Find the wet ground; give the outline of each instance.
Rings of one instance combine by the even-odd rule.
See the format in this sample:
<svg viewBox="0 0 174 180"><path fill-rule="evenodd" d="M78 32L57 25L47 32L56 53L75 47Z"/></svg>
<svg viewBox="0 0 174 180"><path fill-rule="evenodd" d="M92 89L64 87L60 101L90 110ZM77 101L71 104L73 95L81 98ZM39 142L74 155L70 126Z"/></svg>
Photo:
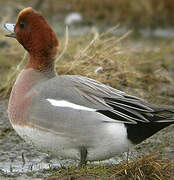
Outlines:
<svg viewBox="0 0 174 180"><path fill-rule="evenodd" d="M70 160L60 160L43 153L38 152L29 145L28 145L15 133L10 124L7 115L7 106L8 100L0 100L0 180L19 180L25 179L29 180L34 179L38 180L51 175L51 171L63 166L67 166L78 163ZM133 150L131 152L129 158L135 158L144 154L153 153L160 153L165 155L169 159L174 160L174 126L170 126L155 135L138 146ZM126 158L124 153L122 156L105 161L105 163L117 163Z"/></svg>

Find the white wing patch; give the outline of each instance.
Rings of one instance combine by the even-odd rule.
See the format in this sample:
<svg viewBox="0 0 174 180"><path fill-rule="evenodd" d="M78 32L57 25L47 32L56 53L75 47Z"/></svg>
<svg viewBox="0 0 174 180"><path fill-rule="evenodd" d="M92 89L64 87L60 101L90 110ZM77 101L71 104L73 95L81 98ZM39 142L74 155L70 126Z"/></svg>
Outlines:
<svg viewBox="0 0 174 180"><path fill-rule="evenodd" d="M63 100L48 99L47 99L53 106L64 107L66 107L78 110L82 110L95 112L97 110L95 109L94 109L83 106L76 104Z"/></svg>

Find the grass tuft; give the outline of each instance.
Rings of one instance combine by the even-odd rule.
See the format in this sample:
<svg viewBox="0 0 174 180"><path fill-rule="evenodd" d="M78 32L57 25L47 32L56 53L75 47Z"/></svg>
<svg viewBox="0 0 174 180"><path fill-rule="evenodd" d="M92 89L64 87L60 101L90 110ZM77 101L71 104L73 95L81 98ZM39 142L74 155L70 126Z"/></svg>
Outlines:
<svg viewBox="0 0 174 180"><path fill-rule="evenodd" d="M114 164L110 165L100 164L99 165L89 164L84 168L78 169L76 167L62 168L54 172L54 175L51 177L45 179L48 180L52 180L54 179L65 180L74 179L72 180L91 179L98 179L113 180L111 179L123 180L127 179L128 180L164 180L173 179L174 177L174 166L171 161L164 159L165 158L160 155L156 155L152 154L150 155L146 155L134 161L126 161L119 164Z"/></svg>

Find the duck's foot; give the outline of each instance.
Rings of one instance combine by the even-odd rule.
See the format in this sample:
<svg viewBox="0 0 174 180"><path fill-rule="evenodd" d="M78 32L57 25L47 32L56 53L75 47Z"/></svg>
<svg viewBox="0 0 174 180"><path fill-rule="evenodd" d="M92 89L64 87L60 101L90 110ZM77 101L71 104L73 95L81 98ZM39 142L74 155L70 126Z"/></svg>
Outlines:
<svg viewBox="0 0 174 180"><path fill-rule="evenodd" d="M85 147L81 147L80 152L80 161L78 165L78 167L79 169L85 166L87 162L86 160L87 156L87 149Z"/></svg>

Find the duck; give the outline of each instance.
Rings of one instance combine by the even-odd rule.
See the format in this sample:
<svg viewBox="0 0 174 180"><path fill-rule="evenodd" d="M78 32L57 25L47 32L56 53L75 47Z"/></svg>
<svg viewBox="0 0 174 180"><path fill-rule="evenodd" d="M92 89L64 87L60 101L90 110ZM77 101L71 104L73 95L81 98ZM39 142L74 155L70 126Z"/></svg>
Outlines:
<svg viewBox="0 0 174 180"><path fill-rule="evenodd" d="M43 16L32 8L28 7L20 11L15 24L5 23L4 26L10 33L5 36L14 38L22 45L29 55L27 64L19 74L12 88L8 105L8 115L12 126L19 136L39 150L64 159L74 159L79 161L79 167L85 166L88 161L95 161L108 159L128 150L132 147L140 143L162 129L170 125L174 124L173 111L173 107L169 106L149 104L146 100L128 94L90 78L77 75L58 75L55 70L55 61L58 48L58 41L56 34Z"/></svg>

